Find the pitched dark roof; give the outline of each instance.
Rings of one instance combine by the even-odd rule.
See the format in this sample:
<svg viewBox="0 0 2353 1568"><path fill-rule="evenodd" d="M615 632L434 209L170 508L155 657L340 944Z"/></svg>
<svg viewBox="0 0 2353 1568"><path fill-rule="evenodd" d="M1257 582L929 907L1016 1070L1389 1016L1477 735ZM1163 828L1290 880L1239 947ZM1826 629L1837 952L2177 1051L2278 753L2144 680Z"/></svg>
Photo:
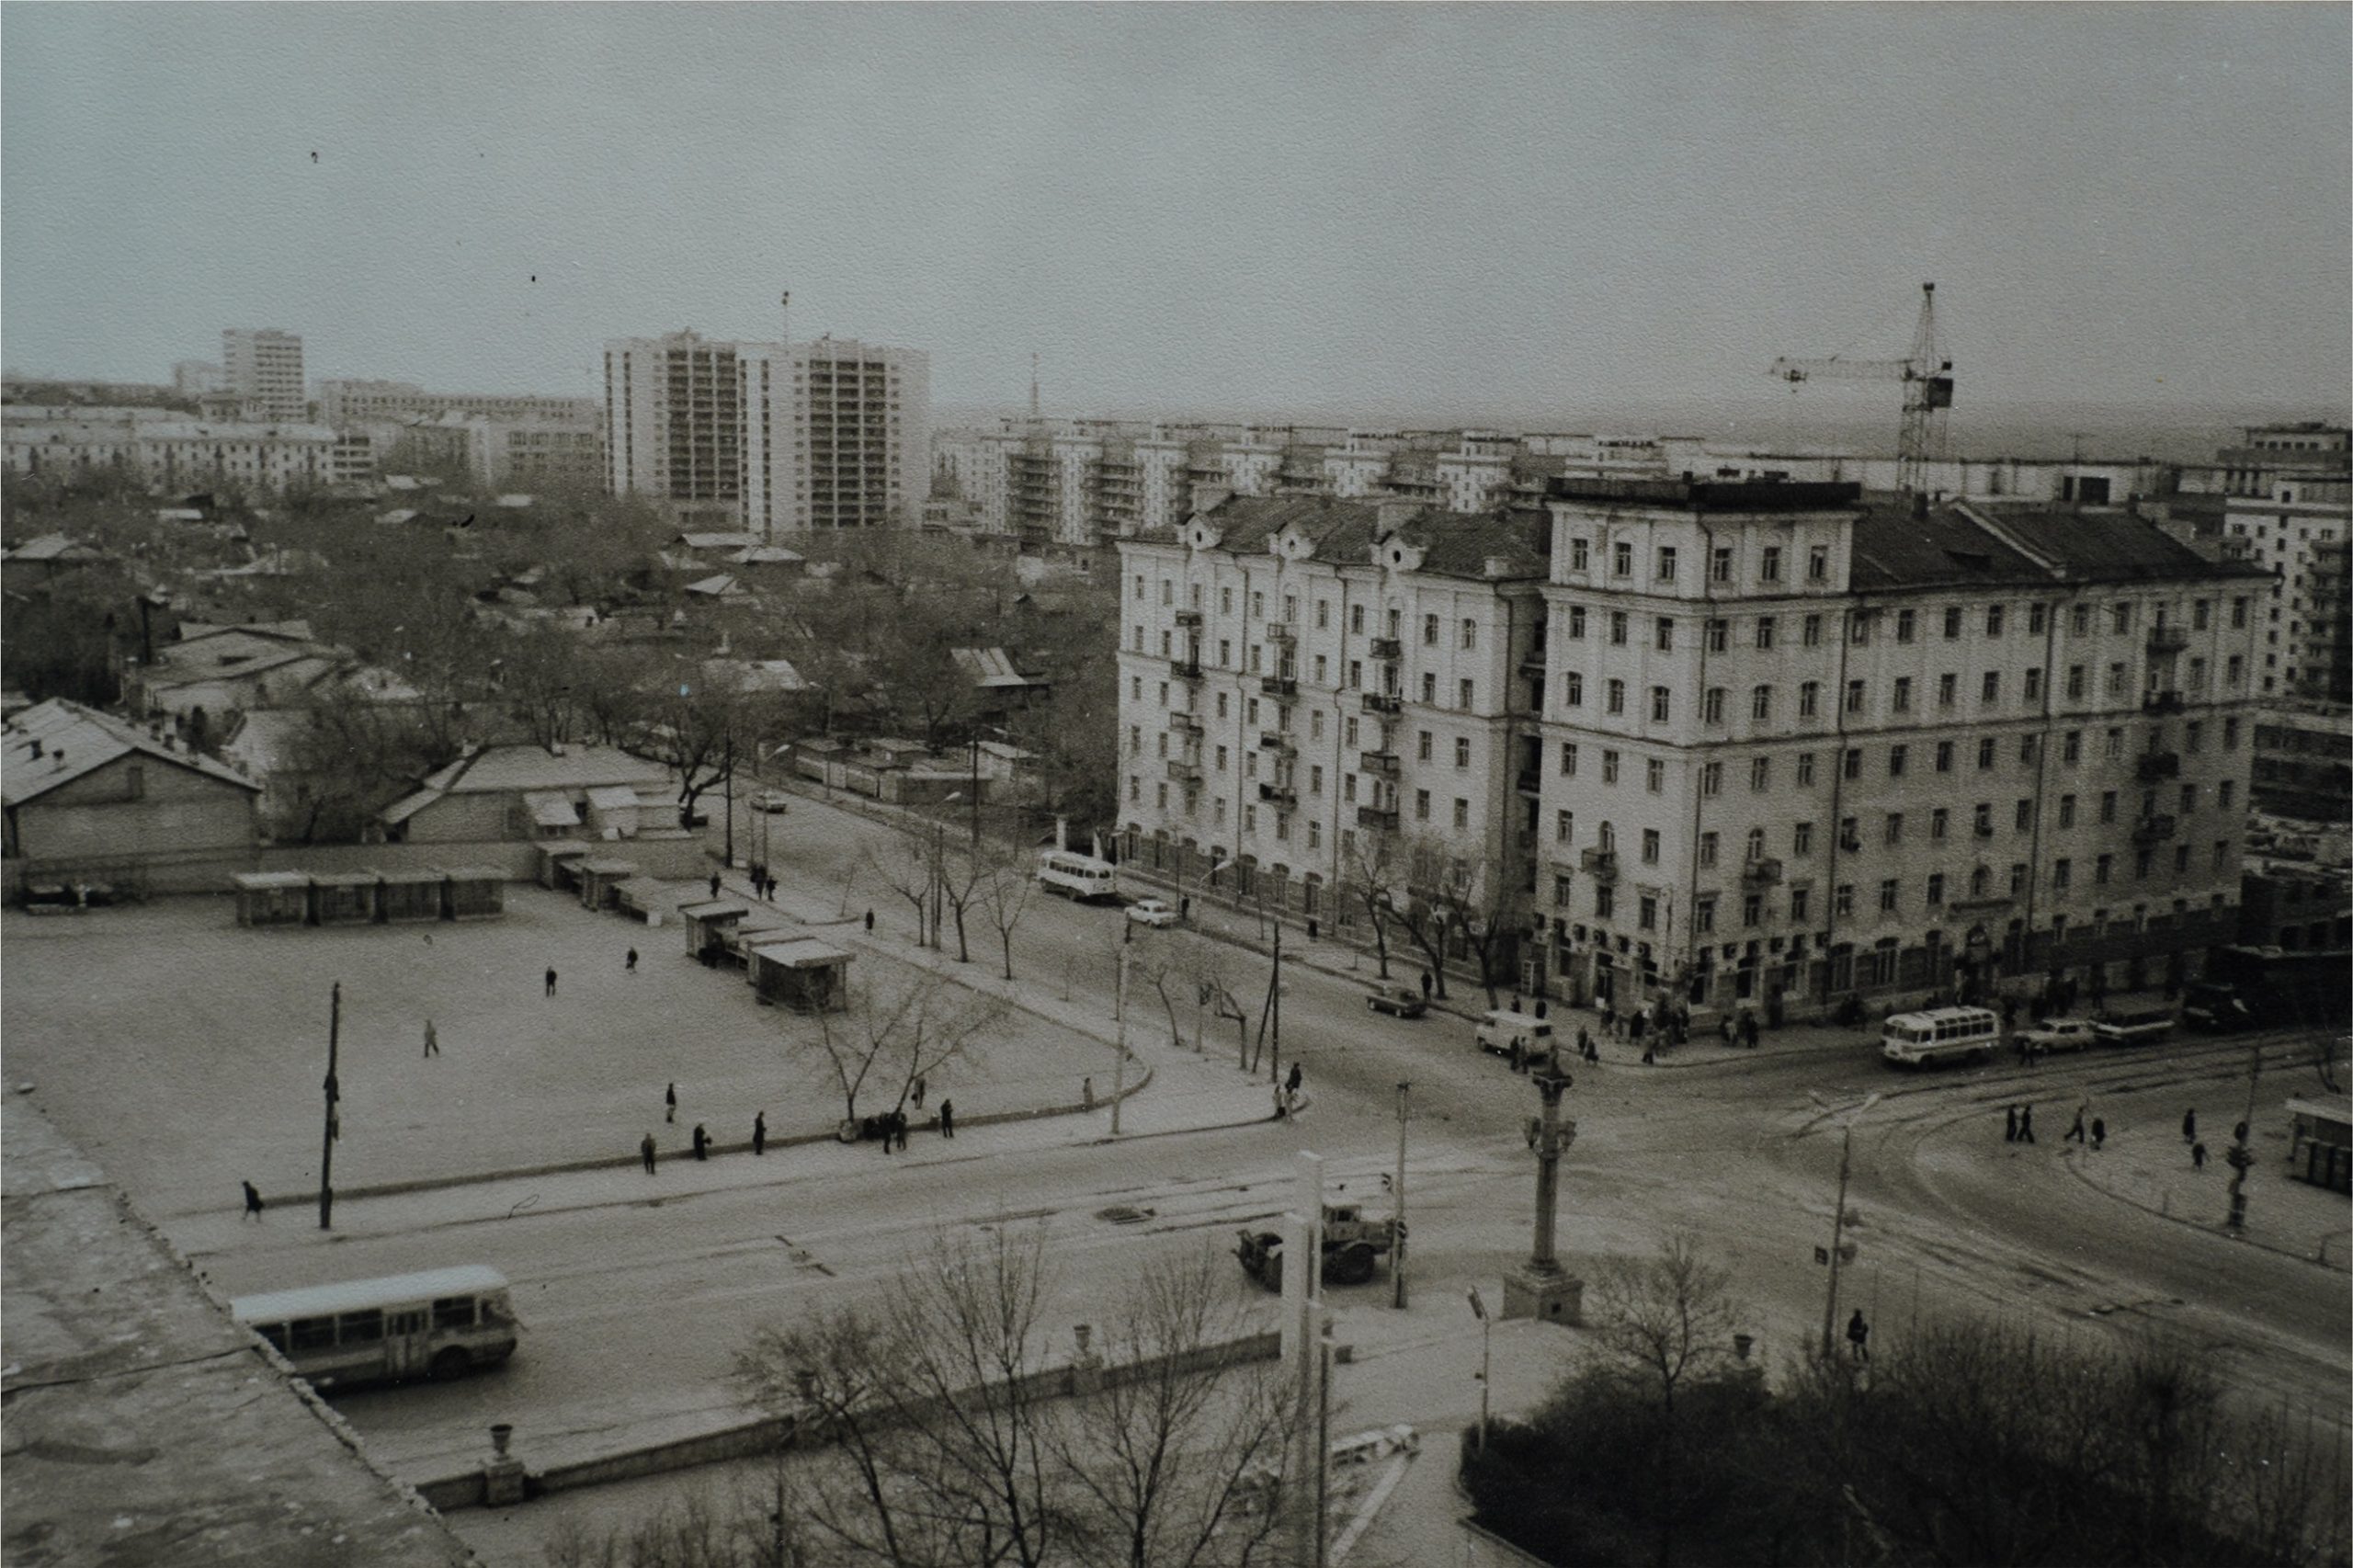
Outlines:
<svg viewBox="0 0 2353 1568"><path fill-rule="evenodd" d="M1859 516L1854 527L1849 582L1854 591L1870 592L1938 586L2051 581L2051 574L1955 507L1932 507L1925 517L1915 517L1908 508L1869 508Z"/></svg>
<svg viewBox="0 0 2353 1568"><path fill-rule="evenodd" d="M1859 513L1854 528L1850 585L1859 593L1979 585L2052 585L2248 577L2266 574L2247 563L2210 562L2144 519L2125 513L2036 507L1988 508L1959 505L1931 507L1923 517L1899 506L1870 506Z"/></svg>

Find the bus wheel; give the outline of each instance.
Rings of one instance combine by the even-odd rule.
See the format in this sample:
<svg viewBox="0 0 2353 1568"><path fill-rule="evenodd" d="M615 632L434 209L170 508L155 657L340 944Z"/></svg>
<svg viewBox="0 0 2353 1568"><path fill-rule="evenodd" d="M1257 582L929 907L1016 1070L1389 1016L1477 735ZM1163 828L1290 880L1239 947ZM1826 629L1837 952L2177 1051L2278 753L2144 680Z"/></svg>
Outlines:
<svg viewBox="0 0 2353 1568"><path fill-rule="evenodd" d="M471 1368L471 1357L464 1349L450 1346L437 1354L430 1363L430 1376L438 1381L448 1381L462 1375Z"/></svg>

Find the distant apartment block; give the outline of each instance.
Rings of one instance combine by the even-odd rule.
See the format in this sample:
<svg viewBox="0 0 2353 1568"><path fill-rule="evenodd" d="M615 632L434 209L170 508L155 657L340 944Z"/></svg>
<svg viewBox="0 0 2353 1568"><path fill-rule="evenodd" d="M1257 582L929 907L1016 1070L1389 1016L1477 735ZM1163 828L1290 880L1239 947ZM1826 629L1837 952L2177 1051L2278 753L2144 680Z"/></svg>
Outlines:
<svg viewBox="0 0 2353 1568"><path fill-rule="evenodd" d="M373 460L364 437L348 438L321 425L196 421L171 410L99 409L41 412L49 417L7 419L0 427L0 445L7 470L20 474L53 476L112 472L166 485L233 485L275 492L290 485L362 477Z"/></svg>
<svg viewBox="0 0 2353 1568"><path fill-rule="evenodd" d="M639 494L665 505L683 523L722 524L765 535L815 529L916 525L928 488L928 368L922 352L833 338L790 344L717 342L688 331L660 338L616 339L606 345L607 485L615 494Z"/></svg>
<svg viewBox="0 0 2353 1568"><path fill-rule="evenodd" d="M549 420L595 429L604 410L597 398L529 394L435 392L411 382L338 379L319 381L316 391L321 422L338 426L364 422L441 417L451 414L479 415L493 419Z"/></svg>
<svg viewBox="0 0 2353 1568"><path fill-rule="evenodd" d="M1528 990L1624 1004L1666 993L1711 1006L1915 991L2098 965L2120 986L2183 977L2210 943L2233 939L2253 742L2260 575L2239 562L2208 562L2136 517L2104 510L2034 515L1961 505L1914 508L1865 500L1853 485L1567 477L1546 481L1539 506L1472 513L1392 499L1233 498L1121 544L1121 824L1131 866L1339 925L1363 938L1368 878L1402 906L1448 881L1477 886L1480 915L1512 932L1514 973Z"/></svg>
<svg viewBox="0 0 2353 1568"><path fill-rule="evenodd" d="M599 412L591 404L586 408L560 408L548 412L494 415L452 410L437 417L366 421L336 427L346 433L365 432L385 452L400 452L400 460L435 471L455 471L477 486L518 489L603 489L605 477L605 448Z"/></svg>
<svg viewBox="0 0 2353 1568"><path fill-rule="evenodd" d="M224 329L222 390L257 408L264 418L279 421L301 421L307 417L308 404L301 336L278 329Z"/></svg>

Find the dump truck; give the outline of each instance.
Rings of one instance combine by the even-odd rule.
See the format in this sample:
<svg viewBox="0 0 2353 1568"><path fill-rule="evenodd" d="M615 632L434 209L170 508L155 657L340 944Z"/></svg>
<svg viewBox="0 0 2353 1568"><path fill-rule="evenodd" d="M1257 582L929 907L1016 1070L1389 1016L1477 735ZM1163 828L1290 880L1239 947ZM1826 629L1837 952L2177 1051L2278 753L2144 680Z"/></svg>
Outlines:
<svg viewBox="0 0 2353 1568"><path fill-rule="evenodd" d="M1359 1204L1326 1204L1323 1208L1322 1279L1325 1285L1349 1285L1366 1282L1374 1277L1379 1258L1392 1250L1394 1221L1365 1219ZM1279 1232L1246 1229L1238 1232L1237 1256L1245 1272L1267 1290L1281 1290L1283 1239Z"/></svg>

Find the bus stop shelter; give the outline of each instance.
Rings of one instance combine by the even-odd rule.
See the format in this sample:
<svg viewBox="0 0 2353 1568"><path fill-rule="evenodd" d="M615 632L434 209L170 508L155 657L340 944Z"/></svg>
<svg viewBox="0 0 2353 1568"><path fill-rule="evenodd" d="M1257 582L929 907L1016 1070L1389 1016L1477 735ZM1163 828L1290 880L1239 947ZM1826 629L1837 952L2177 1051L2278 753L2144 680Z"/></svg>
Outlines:
<svg viewBox="0 0 2353 1568"><path fill-rule="evenodd" d="M238 873L233 878L238 925L248 926L299 926L308 921L310 876L301 870Z"/></svg>
<svg viewBox="0 0 2353 1568"><path fill-rule="evenodd" d="M504 915L505 869L494 867L460 867L442 870L443 917L451 920L494 918Z"/></svg>
<svg viewBox="0 0 2353 1568"><path fill-rule="evenodd" d="M588 858L578 862L579 897L582 904L592 911L614 907L618 902L617 892L620 884L640 873L635 861L603 858Z"/></svg>
<svg viewBox="0 0 2353 1568"><path fill-rule="evenodd" d="M310 924L324 926L373 924L378 918L380 878L374 869L345 872L315 873L310 877Z"/></svg>
<svg viewBox="0 0 2353 1568"><path fill-rule="evenodd" d="M746 975L760 1003L781 1005L805 1013L846 1009L846 972L852 955L812 937L803 937L759 945L749 951Z"/></svg>
<svg viewBox="0 0 2353 1568"><path fill-rule="evenodd" d="M577 886L577 864L588 857L594 846L585 840L574 838L546 840L535 845L539 858L537 880L542 887L558 891L569 890Z"/></svg>
<svg viewBox="0 0 2353 1568"><path fill-rule="evenodd" d="M379 919L388 923L407 923L439 920L443 915L445 873L437 869L381 871L379 876Z"/></svg>

